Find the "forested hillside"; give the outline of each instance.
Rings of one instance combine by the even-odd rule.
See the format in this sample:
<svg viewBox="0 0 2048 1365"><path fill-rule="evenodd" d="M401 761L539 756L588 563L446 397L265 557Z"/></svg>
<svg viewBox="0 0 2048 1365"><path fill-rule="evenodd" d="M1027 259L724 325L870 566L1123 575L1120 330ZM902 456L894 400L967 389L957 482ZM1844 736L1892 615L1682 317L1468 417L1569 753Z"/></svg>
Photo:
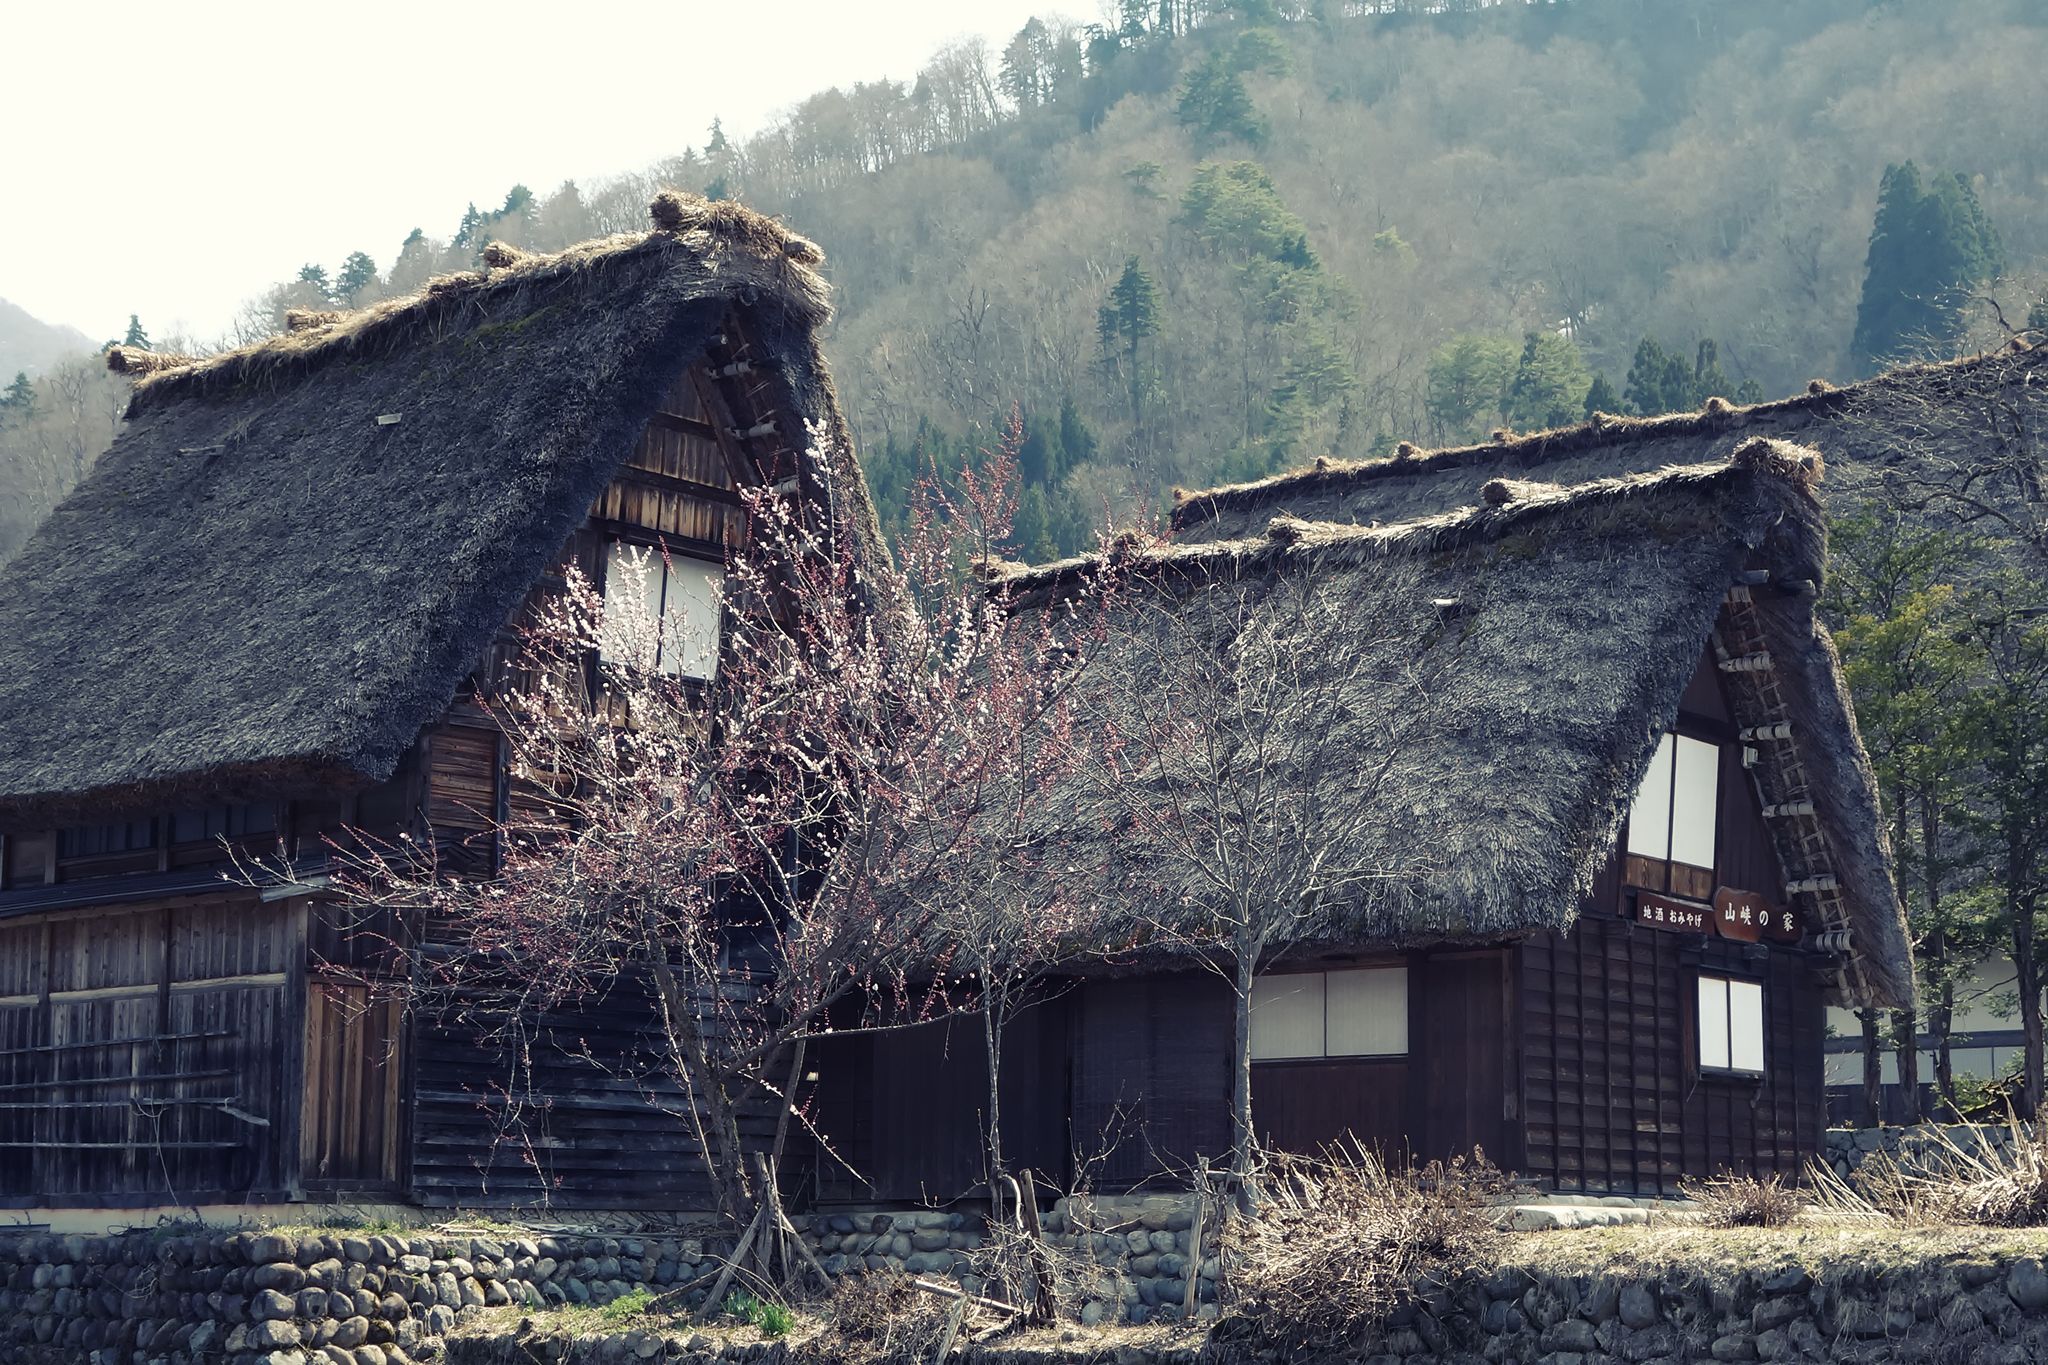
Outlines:
<svg viewBox="0 0 2048 1365"><path fill-rule="evenodd" d="M357 305L473 263L489 239L544 251L599 232L642 229L650 189L669 184L777 212L825 246L840 310L827 347L883 506L900 509L920 455L970 449L1020 406L1031 438L1023 538L1034 556L1081 544L1105 501L1260 474L1287 464L1576 421L1589 409L1651 411L1789 392L1814 375L1847 380L1893 358L1954 351L1993 323L1972 297L1988 285L2018 325L2048 249L2048 137L2034 113L2048 56L2048 11L2020 0L1598 0L1436 7L1260 0L1125 0L1119 24L1035 20L1000 52L972 42L943 49L913 81L856 84L814 95L759 135L729 141L722 131L641 175L509 195L399 244L317 266L248 305L234 342L276 329L288 304ZM1882 188L1893 206L1890 256L1872 242ZM1939 279L1911 273L1939 256Z"/></svg>

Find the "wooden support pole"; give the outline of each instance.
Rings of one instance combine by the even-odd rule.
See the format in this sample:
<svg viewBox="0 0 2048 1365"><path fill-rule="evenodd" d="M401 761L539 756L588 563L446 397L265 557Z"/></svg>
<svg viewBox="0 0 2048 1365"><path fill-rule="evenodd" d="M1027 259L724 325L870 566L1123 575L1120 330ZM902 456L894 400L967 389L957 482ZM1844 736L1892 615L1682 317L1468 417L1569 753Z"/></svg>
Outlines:
<svg viewBox="0 0 2048 1365"><path fill-rule="evenodd" d="M793 1246L816 1275L822 1287L828 1291L833 1287L834 1281L818 1260L780 1207L779 1196L766 1156L757 1152L754 1157L766 1207L770 1209L777 1224L788 1240L786 1245Z"/></svg>
<svg viewBox="0 0 2048 1365"><path fill-rule="evenodd" d="M700 1318L716 1310L739 1265L750 1249L763 1222L767 1206L765 1201L758 1206L752 1219L744 1231L699 1312Z"/></svg>
<svg viewBox="0 0 2048 1365"><path fill-rule="evenodd" d="M962 1322L967 1306L967 1301L964 1296L954 1300L944 1331L932 1357L932 1365L942 1365L951 1349Z"/></svg>
<svg viewBox="0 0 2048 1365"><path fill-rule="evenodd" d="M1044 1240L1036 1199L1035 1183L1028 1167L1020 1176L1020 1212L1024 1220L1035 1286L1030 1316L1035 1323L1051 1323L1056 1317L1053 1275Z"/></svg>
<svg viewBox="0 0 2048 1365"><path fill-rule="evenodd" d="M922 1291L946 1297L963 1299L976 1305L1009 1315L1017 1315L1025 1311L1017 1306L980 1296L968 1294L961 1288L917 1278L911 1281L912 1287Z"/></svg>
<svg viewBox="0 0 2048 1365"><path fill-rule="evenodd" d="M1197 1177L1194 1188L1193 1214L1190 1228L1183 1308L1183 1321L1192 1321L1197 1306L1201 1264L1203 1259L1204 1217L1209 1181L1208 1158L1204 1155L1198 1159Z"/></svg>

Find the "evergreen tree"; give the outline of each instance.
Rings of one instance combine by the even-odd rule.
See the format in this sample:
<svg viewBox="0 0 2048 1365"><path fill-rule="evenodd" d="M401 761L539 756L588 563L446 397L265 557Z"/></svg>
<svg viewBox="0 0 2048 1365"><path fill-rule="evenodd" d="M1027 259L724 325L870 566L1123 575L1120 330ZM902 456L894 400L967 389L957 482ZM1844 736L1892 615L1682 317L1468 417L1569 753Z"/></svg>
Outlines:
<svg viewBox="0 0 2048 1365"><path fill-rule="evenodd" d="M715 116L709 131L709 138L704 150L707 157L719 156L728 149L728 141L722 129L722 120Z"/></svg>
<svg viewBox="0 0 2048 1365"><path fill-rule="evenodd" d="M1215 52L1185 75L1175 110L1177 121L1193 130L1198 144L1204 147L1228 137L1236 137L1255 146L1261 145L1269 132L1267 124L1257 110L1228 53Z"/></svg>
<svg viewBox="0 0 2048 1365"><path fill-rule="evenodd" d="M1744 407L1764 401L1765 393L1760 383L1753 376L1744 379L1737 388L1733 398L1734 402Z"/></svg>
<svg viewBox="0 0 2048 1365"><path fill-rule="evenodd" d="M470 201L457 231L451 242L452 247L470 246L478 230L485 222L483 215L479 213L474 203Z"/></svg>
<svg viewBox="0 0 2048 1365"><path fill-rule="evenodd" d="M1924 185L1915 163L1888 166L1882 182L1866 262L1866 275L1851 349L1866 373L1889 361L1917 352L1943 349L1957 334L1961 307L1974 287L2004 270L2003 242L1962 174L1937 175Z"/></svg>
<svg viewBox="0 0 2048 1365"><path fill-rule="evenodd" d="M1021 555L1027 562L1044 563L1060 558L1060 553L1053 539L1047 498L1042 487L1034 485L1024 488L1019 497L1016 511L1013 517L1013 538Z"/></svg>
<svg viewBox="0 0 2048 1365"><path fill-rule="evenodd" d="M151 349L151 342L145 330L140 323L138 314L131 314L129 326L121 345L146 350Z"/></svg>
<svg viewBox="0 0 2048 1365"><path fill-rule="evenodd" d="M1054 477L1054 483L1063 480L1067 472L1080 465L1093 462L1097 453L1097 440L1086 424L1070 392L1062 397L1059 419L1059 449L1062 463Z"/></svg>
<svg viewBox="0 0 2048 1365"><path fill-rule="evenodd" d="M1577 420L1591 381L1576 345L1568 337L1532 331L1525 333L1523 348L1511 386L1509 418L1514 427L1525 430L1554 428L1569 425Z"/></svg>
<svg viewBox="0 0 2048 1365"><path fill-rule="evenodd" d="M14 419L23 419L33 416L37 401L37 394L34 386L24 371L18 371L13 381L0 396L0 409L4 409L7 416Z"/></svg>
<svg viewBox="0 0 2048 1365"><path fill-rule="evenodd" d="M1622 405L1604 372L1595 372L1582 404L1582 417L1589 421L1595 413L1617 413Z"/></svg>
<svg viewBox="0 0 2048 1365"><path fill-rule="evenodd" d="M1159 333L1160 301L1158 287L1135 253L1128 257L1122 273L1098 313L1099 334L1106 360L1123 371L1131 402L1133 426L1142 428L1142 402L1144 379L1140 363L1140 342Z"/></svg>
<svg viewBox="0 0 2048 1365"><path fill-rule="evenodd" d="M1060 426L1027 415L1024 422L1026 436L1019 448L1019 475L1021 483L1027 488L1048 486L1056 483L1066 466L1060 446Z"/></svg>
<svg viewBox="0 0 2048 1365"><path fill-rule="evenodd" d="M1693 396L1694 366L1688 365L1682 354L1667 353L1653 334L1646 334L1640 341L1626 379L1623 396L1631 411L1642 417L1690 410L1696 405Z"/></svg>
<svg viewBox="0 0 2048 1365"><path fill-rule="evenodd" d="M366 253L358 251L349 255L343 263L336 281L336 294L342 302L352 304L357 295L378 282L378 271L372 258Z"/></svg>
<svg viewBox="0 0 2048 1365"><path fill-rule="evenodd" d="M492 215L493 221L499 220L517 213L524 213L534 200L534 194L530 189L522 184L515 184L508 192L505 203L502 208Z"/></svg>
<svg viewBox="0 0 2048 1365"><path fill-rule="evenodd" d="M1435 351L1428 370L1427 407L1443 439L1454 440L1477 436L1481 427L1506 415L1510 401L1509 393L1516 372L1518 352L1511 338L1491 335L1466 335L1453 338Z"/></svg>
<svg viewBox="0 0 2048 1365"><path fill-rule="evenodd" d="M331 303L335 301L334 289L324 268L317 264L308 263L301 268L298 277L299 282L309 285L317 294L320 301Z"/></svg>
<svg viewBox="0 0 2048 1365"><path fill-rule="evenodd" d="M1709 397L1718 396L1726 399L1734 386L1718 364L1718 345L1712 338L1704 338L1698 341L1688 408L1698 408Z"/></svg>

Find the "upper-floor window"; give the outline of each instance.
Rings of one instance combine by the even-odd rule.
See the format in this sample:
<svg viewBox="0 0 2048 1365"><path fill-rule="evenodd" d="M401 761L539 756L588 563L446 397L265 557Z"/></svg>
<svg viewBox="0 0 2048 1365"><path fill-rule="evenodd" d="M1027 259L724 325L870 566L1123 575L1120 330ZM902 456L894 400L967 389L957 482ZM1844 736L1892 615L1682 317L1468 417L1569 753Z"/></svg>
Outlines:
<svg viewBox="0 0 2048 1365"><path fill-rule="evenodd" d="M157 823L153 818L108 824L70 828L61 831L59 839L59 858L93 857L146 850L156 846Z"/></svg>
<svg viewBox="0 0 2048 1365"><path fill-rule="evenodd" d="M606 661L621 662L676 676L704 679L715 678L718 662L721 567L615 541L608 548L605 585L607 607L600 653Z"/></svg>
<svg viewBox="0 0 2048 1365"><path fill-rule="evenodd" d="M1627 879L1630 884L1702 898L1713 895L1718 794L1719 746L1668 731L1663 735L1631 808L1626 844L1628 858Z"/></svg>
<svg viewBox="0 0 2048 1365"><path fill-rule="evenodd" d="M1393 967L1271 975L1254 980L1251 1004L1251 1057L1253 1061L1334 1057L1402 1055L1408 1051L1407 968Z"/></svg>
<svg viewBox="0 0 2048 1365"><path fill-rule="evenodd" d="M275 833L277 828L277 805L266 802L211 807L203 810L179 812L172 819L172 843L177 844L212 842L222 838L236 839L254 835Z"/></svg>

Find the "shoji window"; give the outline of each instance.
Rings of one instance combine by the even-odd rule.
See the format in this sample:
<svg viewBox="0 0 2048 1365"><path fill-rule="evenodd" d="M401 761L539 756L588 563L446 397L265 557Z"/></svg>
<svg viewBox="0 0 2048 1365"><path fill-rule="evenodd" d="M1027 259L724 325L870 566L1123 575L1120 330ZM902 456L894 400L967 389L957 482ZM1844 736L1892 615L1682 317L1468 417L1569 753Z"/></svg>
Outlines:
<svg viewBox="0 0 2048 1365"><path fill-rule="evenodd" d="M658 550L616 542L609 546L605 586L607 605L624 604L624 610L608 610L600 650L603 658L680 676L703 679L715 677L718 663L720 566L672 555L665 561ZM630 602L637 586L639 599L637 607Z"/></svg>
<svg viewBox="0 0 2048 1365"><path fill-rule="evenodd" d="M1719 760L1719 747L1684 735L1664 734L1632 805L1627 834L1628 883L1705 900L1713 895Z"/></svg>
<svg viewBox="0 0 2048 1365"><path fill-rule="evenodd" d="M1265 976L1254 981L1251 1008L1251 1057L1256 1061L1333 1057L1402 1055L1408 1051L1407 968L1394 967Z"/></svg>
<svg viewBox="0 0 2048 1365"><path fill-rule="evenodd" d="M1723 1071L1757 1075L1764 1073L1763 987L1757 982L1702 974L1698 983L1698 1018L1699 1064L1703 1071Z"/></svg>

